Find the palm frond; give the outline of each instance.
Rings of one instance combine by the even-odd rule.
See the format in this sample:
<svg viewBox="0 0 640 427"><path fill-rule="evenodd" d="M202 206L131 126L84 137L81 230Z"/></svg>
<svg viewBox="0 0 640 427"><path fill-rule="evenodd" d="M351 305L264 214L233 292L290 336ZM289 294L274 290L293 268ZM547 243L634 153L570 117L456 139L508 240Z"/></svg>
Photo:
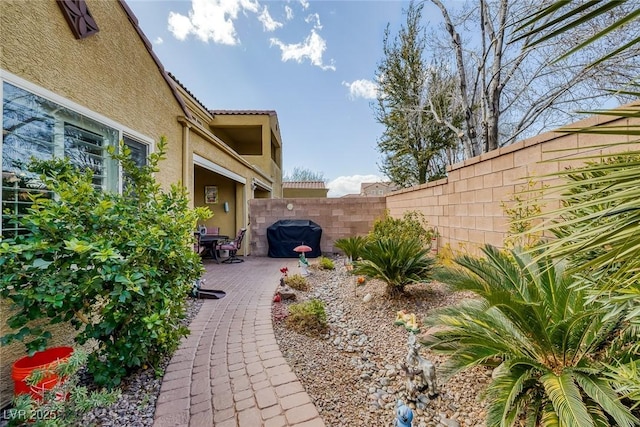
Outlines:
<svg viewBox="0 0 640 427"><path fill-rule="evenodd" d="M504 368L501 366L497 368L494 374L494 379L488 387L486 392L489 409L487 415L487 425L513 425L526 412L526 408L531 402L533 393L527 388L535 385L538 381L531 381L535 376L535 371L529 367L507 366L509 362L503 362Z"/></svg>
<svg viewBox="0 0 640 427"><path fill-rule="evenodd" d="M589 413L584 402L581 397L580 389L575 384L571 375L567 373L558 374L551 372L542 376L540 379L551 402L557 414L561 425L568 427L591 427L595 425Z"/></svg>
<svg viewBox="0 0 640 427"><path fill-rule="evenodd" d="M631 427L640 425L640 420L633 415L630 410L620 403L617 395L608 382L600 379L594 378L575 371L574 378L576 382L586 394L614 419L619 427Z"/></svg>
<svg viewBox="0 0 640 427"><path fill-rule="evenodd" d="M563 35L568 31L575 29L611 12L623 5L626 1L592 0L581 4L565 0L558 0L521 20L515 31L521 33L512 41L527 40L527 48L533 48L543 43ZM636 20L640 14L640 7L628 11L609 26L560 56L556 61L560 61L618 30ZM633 46L633 43L629 42L612 50L608 54L596 59L590 66L594 66L603 62Z"/></svg>

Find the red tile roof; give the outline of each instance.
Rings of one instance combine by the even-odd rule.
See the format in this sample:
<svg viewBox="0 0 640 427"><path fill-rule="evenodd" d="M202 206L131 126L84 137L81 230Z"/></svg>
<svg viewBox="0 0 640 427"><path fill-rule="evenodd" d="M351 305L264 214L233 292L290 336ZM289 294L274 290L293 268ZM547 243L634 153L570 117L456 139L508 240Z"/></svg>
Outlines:
<svg viewBox="0 0 640 427"><path fill-rule="evenodd" d="M214 115L273 115L273 116L277 115L276 111L272 110L209 110L210 113Z"/></svg>
<svg viewBox="0 0 640 427"><path fill-rule="evenodd" d="M284 188L308 189L326 189L324 181L287 181L282 183Z"/></svg>

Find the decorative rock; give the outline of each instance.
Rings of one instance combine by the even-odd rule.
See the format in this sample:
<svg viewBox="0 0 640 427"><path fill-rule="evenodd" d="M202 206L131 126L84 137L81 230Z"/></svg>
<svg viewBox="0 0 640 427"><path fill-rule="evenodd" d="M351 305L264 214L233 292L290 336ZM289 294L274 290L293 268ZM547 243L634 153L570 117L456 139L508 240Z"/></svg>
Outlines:
<svg viewBox="0 0 640 427"><path fill-rule="evenodd" d="M288 286L284 286L277 291L277 295L279 295L282 300L296 300L296 295L294 290Z"/></svg>

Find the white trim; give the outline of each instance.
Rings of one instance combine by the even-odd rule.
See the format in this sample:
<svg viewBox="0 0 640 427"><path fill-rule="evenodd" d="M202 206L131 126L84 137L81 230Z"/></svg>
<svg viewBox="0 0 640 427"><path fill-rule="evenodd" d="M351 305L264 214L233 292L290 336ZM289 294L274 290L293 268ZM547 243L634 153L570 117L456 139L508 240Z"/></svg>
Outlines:
<svg viewBox="0 0 640 427"><path fill-rule="evenodd" d="M62 96L39 86L0 68L0 77L2 81L6 81L13 85L21 88L79 113L87 117L110 127L120 132L120 136L125 133L139 140L150 145L150 152L153 152L155 148L153 139L89 109Z"/></svg>
<svg viewBox="0 0 640 427"><path fill-rule="evenodd" d="M270 192L274 191L273 190L272 186L270 186L262 181L256 178L253 178L253 183L264 190L266 190Z"/></svg>
<svg viewBox="0 0 640 427"><path fill-rule="evenodd" d="M244 177L225 168L216 164L209 160L199 155L194 153L193 156L193 160L194 164L224 176L245 185L247 181Z"/></svg>

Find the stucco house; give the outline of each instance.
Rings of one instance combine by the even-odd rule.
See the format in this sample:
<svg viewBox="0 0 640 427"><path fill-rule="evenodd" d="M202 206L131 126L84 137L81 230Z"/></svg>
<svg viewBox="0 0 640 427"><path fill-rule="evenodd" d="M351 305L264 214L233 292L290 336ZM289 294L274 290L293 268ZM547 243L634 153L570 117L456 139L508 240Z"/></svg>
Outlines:
<svg viewBox="0 0 640 427"><path fill-rule="evenodd" d="M282 184L284 198L326 198L329 190L323 181L284 181Z"/></svg>
<svg viewBox="0 0 640 427"><path fill-rule="evenodd" d="M378 197L383 196L389 193L398 189L398 186L390 182L382 182L364 183L364 181L361 185L360 195L367 197Z"/></svg>
<svg viewBox="0 0 640 427"><path fill-rule="evenodd" d="M177 79L166 72L125 0L44 0L40 1L2 0L0 8L0 27L2 31L2 53L0 57L0 73L3 103L2 117L3 137L0 147L2 216L0 235L7 236L19 231L10 221L10 216L24 212L28 204L21 196L27 189L28 180L20 163L34 156L44 159L54 156L68 156L78 167L94 169L97 184L107 191L121 191L122 177L118 166L107 154L107 147L116 145L122 140L130 147L137 161L143 163L162 135L167 139L167 159L160 164L157 180L164 188L180 181L188 190L193 206L208 205L215 214L208 224L218 226L224 234L234 235L239 228L249 226L248 201L254 198L281 198L282 143L276 112L224 111L207 110ZM0 348L0 408L11 398L10 366L23 352L22 345ZM5 322L0 321L0 336L6 331ZM248 254L250 246L245 244L243 253ZM0 311L6 312L6 308L0 300Z"/></svg>

